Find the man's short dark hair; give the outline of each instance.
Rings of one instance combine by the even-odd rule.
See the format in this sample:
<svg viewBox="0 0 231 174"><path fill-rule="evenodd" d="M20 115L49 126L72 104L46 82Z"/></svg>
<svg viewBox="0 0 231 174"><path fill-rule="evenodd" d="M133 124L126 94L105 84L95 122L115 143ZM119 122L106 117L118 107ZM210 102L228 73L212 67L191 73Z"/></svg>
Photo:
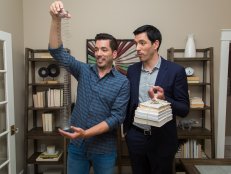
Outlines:
<svg viewBox="0 0 231 174"><path fill-rule="evenodd" d="M112 50L113 51L117 50L118 46L117 40L111 35L106 33L100 33L96 35L95 38L95 42L98 40L110 40L110 46Z"/></svg>
<svg viewBox="0 0 231 174"><path fill-rule="evenodd" d="M158 50L161 44L162 40L161 32L155 27L151 25L144 25L136 29L133 33L135 36L142 33L147 33L147 36L149 40L150 40L152 44L157 40L159 41L159 45Z"/></svg>

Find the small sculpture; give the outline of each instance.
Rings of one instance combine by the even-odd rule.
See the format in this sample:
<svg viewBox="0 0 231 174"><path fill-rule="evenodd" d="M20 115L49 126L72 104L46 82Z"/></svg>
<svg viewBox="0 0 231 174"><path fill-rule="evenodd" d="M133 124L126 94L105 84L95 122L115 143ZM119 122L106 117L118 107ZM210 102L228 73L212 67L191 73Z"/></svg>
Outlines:
<svg viewBox="0 0 231 174"><path fill-rule="evenodd" d="M190 131L193 126L197 124L199 124L199 122L194 119L186 119L188 120L184 119L179 121L177 126L182 129L185 130L183 129L188 129Z"/></svg>

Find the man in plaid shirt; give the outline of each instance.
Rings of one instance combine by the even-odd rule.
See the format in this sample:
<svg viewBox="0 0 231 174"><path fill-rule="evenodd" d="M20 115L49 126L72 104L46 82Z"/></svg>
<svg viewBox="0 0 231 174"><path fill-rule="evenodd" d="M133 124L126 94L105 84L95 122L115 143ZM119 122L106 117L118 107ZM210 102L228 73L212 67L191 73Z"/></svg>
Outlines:
<svg viewBox="0 0 231 174"><path fill-rule="evenodd" d="M77 95L77 100L71 116L71 125L72 133L59 130L62 135L71 139L68 149L68 164L67 166L68 174L89 174L90 164L92 163L95 174L111 174L114 172L114 168L116 161L116 130L124 120L126 112L126 109L129 98L130 89L129 82L126 77L113 68L113 59L115 59L117 55L117 42L115 38L109 34L103 33L97 34L95 38L95 48L94 52L96 59L96 65L91 65L78 61L64 50L62 43L60 34L61 22L62 17L70 17L70 14L65 11L61 1L56 1L50 5L50 13L52 18L51 25L49 45L49 49L52 56L71 73L78 82Z"/></svg>

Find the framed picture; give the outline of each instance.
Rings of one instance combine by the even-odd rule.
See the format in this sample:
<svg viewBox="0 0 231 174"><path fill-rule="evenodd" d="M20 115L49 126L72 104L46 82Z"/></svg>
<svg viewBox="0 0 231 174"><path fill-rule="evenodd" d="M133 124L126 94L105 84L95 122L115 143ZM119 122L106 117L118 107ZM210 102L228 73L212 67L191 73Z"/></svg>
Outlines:
<svg viewBox="0 0 231 174"><path fill-rule="evenodd" d="M117 40L118 44L117 57L114 61L114 63L113 63L116 69L123 74L126 75L127 69L129 66L135 63L140 61L137 55L136 51L136 47L135 42L131 39L119 39ZM96 60L94 55L94 51L95 43L94 39L87 39L86 43L87 57L87 63L91 64L95 64L96 62Z"/></svg>

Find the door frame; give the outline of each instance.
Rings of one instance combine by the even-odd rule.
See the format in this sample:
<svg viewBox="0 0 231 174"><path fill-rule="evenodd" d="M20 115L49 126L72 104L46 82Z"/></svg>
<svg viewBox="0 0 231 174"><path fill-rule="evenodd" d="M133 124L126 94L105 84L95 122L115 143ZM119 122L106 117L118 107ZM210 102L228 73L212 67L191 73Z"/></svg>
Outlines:
<svg viewBox="0 0 231 174"><path fill-rule="evenodd" d="M7 134L7 156L8 158L5 163L7 166L8 163L8 172L11 174L16 174L16 159L15 138L15 134L11 135L11 126L16 124L15 123L14 103L14 99L13 78L13 72L12 51L12 41L11 34L6 32L0 31L0 40L4 42L3 47L4 70L0 70L1 71L6 74L5 75L5 87L6 117L6 131L1 134ZM4 163L3 163L2 168L4 164Z"/></svg>

